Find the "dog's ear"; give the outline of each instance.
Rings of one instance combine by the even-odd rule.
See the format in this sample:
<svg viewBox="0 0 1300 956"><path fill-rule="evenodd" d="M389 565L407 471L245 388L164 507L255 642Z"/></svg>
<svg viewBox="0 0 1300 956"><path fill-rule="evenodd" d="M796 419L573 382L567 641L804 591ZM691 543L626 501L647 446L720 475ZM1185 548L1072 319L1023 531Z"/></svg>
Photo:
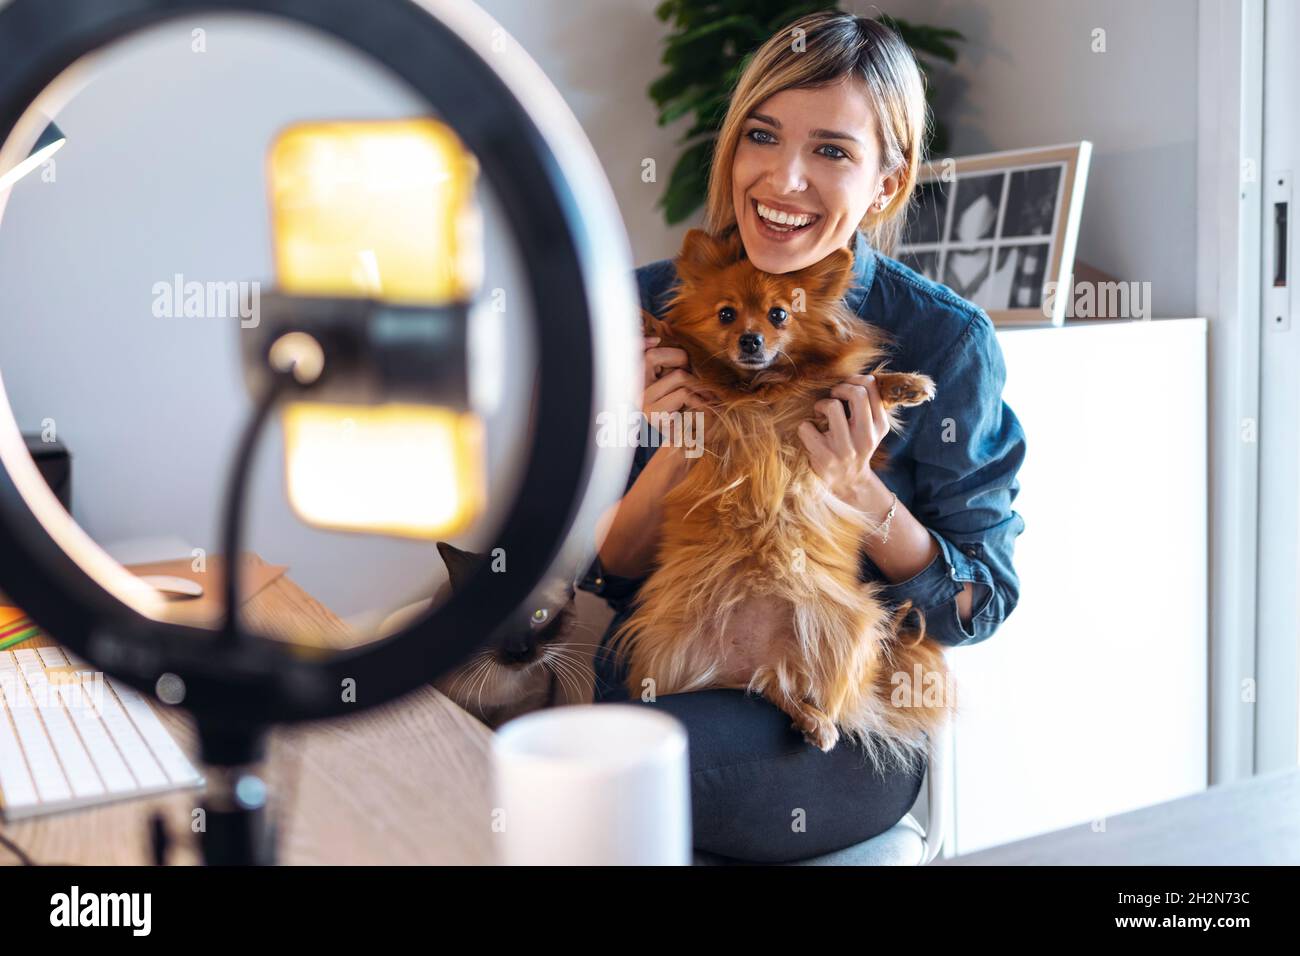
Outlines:
<svg viewBox="0 0 1300 956"><path fill-rule="evenodd" d="M476 566L483 560L484 556L459 549L445 541L439 541L435 543L447 569L453 593L461 591L467 583Z"/></svg>
<svg viewBox="0 0 1300 956"><path fill-rule="evenodd" d="M800 283L807 293L820 299L836 300L842 297L849 287L854 277L854 254L845 247L835 250L817 263L802 270L799 275Z"/></svg>
<svg viewBox="0 0 1300 956"><path fill-rule="evenodd" d="M738 233L727 237L718 238L701 229L690 229L686 235L677 262L678 271L685 278L696 278L718 270L737 261L740 247Z"/></svg>
<svg viewBox="0 0 1300 956"><path fill-rule="evenodd" d="M795 274L797 284L808 298L829 304L834 303L843 297L854 277L854 254L846 248L839 248L817 263L802 270ZM822 317L827 330L842 342L848 342L854 337L855 330L849 316L842 309L822 307L816 310Z"/></svg>
<svg viewBox="0 0 1300 956"><path fill-rule="evenodd" d="M724 244L729 262L737 261L744 256L745 252L738 225L733 225L723 235L720 240Z"/></svg>
<svg viewBox="0 0 1300 956"><path fill-rule="evenodd" d="M643 334L647 336L658 336L662 341L670 332L667 322L658 318L651 312L643 308L641 311L643 330Z"/></svg>

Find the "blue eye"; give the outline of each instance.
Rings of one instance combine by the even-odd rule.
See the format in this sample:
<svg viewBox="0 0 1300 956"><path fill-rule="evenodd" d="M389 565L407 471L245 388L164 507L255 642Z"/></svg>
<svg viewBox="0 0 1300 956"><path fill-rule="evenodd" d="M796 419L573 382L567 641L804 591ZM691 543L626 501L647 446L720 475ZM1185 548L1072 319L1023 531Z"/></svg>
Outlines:
<svg viewBox="0 0 1300 956"><path fill-rule="evenodd" d="M769 310L768 317L774 326L779 326L785 322L788 317L788 313L783 308L775 307Z"/></svg>
<svg viewBox="0 0 1300 956"><path fill-rule="evenodd" d="M835 160L848 159L848 154L838 147L831 145L826 145L819 148L818 152L820 152L827 149L835 151L838 155L830 155L825 153L821 153L828 158Z"/></svg>
<svg viewBox="0 0 1300 956"><path fill-rule="evenodd" d="M736 317L735 309L731 307L725 307L719 310L718 317L723 324L728 324L734 321Z"/></svg>
<svg viewBox="0 0 1300 956"><path fill-rule="evenodd" d="M749 131L746 135L753 142L763 144L775 141L775 137L765 129L756 128ZM756 139L755 136L764 136L768 138L765 140Z"/></svg>

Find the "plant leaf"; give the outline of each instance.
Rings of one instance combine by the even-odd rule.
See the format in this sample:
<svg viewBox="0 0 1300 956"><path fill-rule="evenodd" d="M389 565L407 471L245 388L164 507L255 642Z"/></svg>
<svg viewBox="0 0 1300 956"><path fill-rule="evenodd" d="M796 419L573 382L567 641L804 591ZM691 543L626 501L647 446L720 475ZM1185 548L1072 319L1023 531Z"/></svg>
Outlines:
<svg viewBox="0 0 1300 956"><path fill-rule="evenodd" d="M796 3L783 10L776 13L767 19L766 23L768 36L782 30L804 15L822 10L839 10L838 2L816 2L811 2Z"/></svg>
<svg viewBox="0 0 1300 956"><path fill-rule="evenodd" d="M707 188L715 139L711 137L688 147L679 158L670 175L669 182L660 203L665 212L666 221L670 225L675 225L686 219L704 204L707 194Z"/></svg>

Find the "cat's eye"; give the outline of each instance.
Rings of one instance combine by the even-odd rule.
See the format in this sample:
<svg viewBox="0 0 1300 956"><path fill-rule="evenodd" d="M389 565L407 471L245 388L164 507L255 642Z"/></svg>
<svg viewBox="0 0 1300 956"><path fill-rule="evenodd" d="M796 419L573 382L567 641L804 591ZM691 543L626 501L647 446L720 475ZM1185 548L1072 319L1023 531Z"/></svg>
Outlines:
<svg viewBox="0 0 1300 956"><path fill-rule="evenodd" d="M724 307L719 310L718 317L723 324L728 324L734 321L736 317L736 312L734 308L730 307Z"/></svg>
<svg viewBox="0 0 1300 956"><path fill-rule="evenodd" d="M542 608L534 611L531 616L530 623L534 625L539 625L544 623L548 620L549 612L547 609Z"/></svg>
<svg viewBox="0 0 1300 956"><path fill-rule="evenodd" d="M769 310L768 316L773 325L779 326L787 320L788 314L785 309L778 307L774 307Z"/></svg>

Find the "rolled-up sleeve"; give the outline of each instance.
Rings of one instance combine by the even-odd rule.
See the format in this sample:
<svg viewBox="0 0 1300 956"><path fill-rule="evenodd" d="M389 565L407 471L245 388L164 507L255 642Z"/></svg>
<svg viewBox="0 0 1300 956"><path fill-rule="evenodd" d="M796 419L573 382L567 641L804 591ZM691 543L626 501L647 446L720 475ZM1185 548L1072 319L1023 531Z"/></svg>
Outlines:
<svg viewBox="0 0 1300 956"><path fill-rule="evenodd" d="M992 323L980 312L937 366L937 394L910 428L915 490L908 508L938 542L939 553L928 566L909 579L882 587L880 598L896 606L907 599L924 614L927 636L950 647L975 643L988 639L1011 613L1019 600L1019 580L1013 565L1014 541L1024 528L1023 518L1011 508L1020 488L1017 474L1026 453L1025 435L1017 418L1002 398L1006 367ZM970 626L966 626L959 617L956 598L967 582L974 585Z"/></svg>
<svg viewBox="0 0 1300 956"><path fill-rule="evenodd" d="M604 569L597 554L577 583L577 587L602 597L616 613L626 609L648 576L631 578L608 574ZM657 447L653 445L638 444L624 494L629 491Z"/></svg>

